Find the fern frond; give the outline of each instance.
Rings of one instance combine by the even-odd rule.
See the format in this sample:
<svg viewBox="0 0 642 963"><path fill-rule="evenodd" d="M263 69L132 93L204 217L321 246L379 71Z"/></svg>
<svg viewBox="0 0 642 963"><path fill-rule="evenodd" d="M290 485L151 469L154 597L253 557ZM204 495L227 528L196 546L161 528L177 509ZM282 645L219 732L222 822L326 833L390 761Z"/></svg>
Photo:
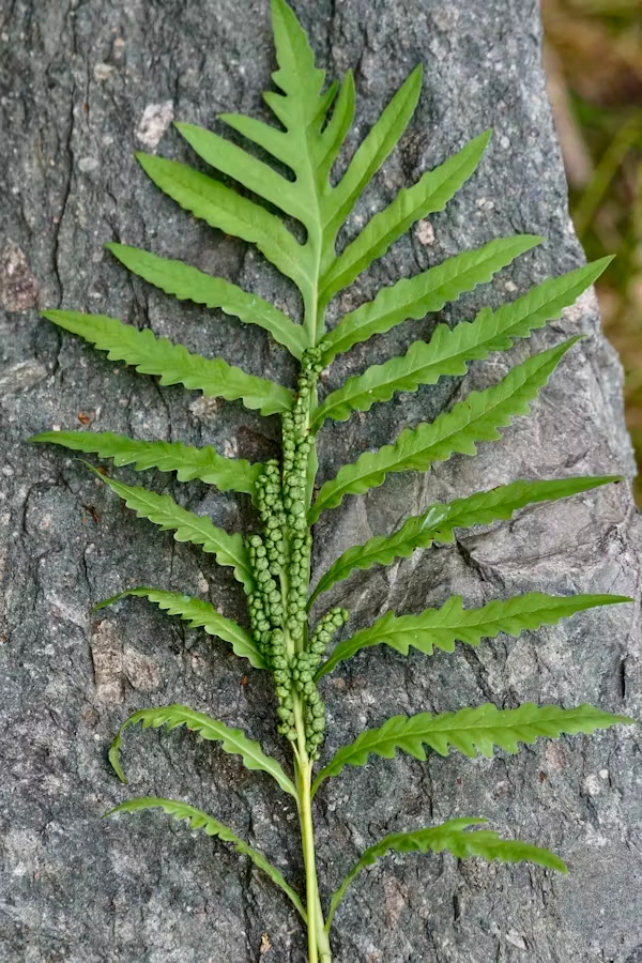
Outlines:
<svg viewBox="0 0 642 963"><path fill-rule="evenodd" d="M317 679L332 670L338 662L349 658L364 648L382 644L387 645L406 656L412 646L427 655L432 655L435 648L450 652L454 651L456 640L476 647L482 638L495 638L501 631L516 638L524 630L535 630L544 625L555 625L561 620L586 609L633 601L628 597L605 594L580 594L569 596L556 596L534 592L513 597L505 601L495 600L480 608L464 609L461 595L452 596L440 609L427 609L417 615L396 616L389 611L371 626L360 630L353 637L338 644L327 661L322 664L317 673Z"/></svg>
<svg viewBox="0 0 642 963"><path fill-rule="evenodd" d="M320 299L325 303L354 281L356 277L374 261L383 256L390 246L404 234L416 220L442 210L476 169L490 138L489 131L470 142L459 152L431 171L425 173L413 187L402 189L388 207L373 216L355 240L348 245L325 274L320 283Z"/></svg>
<svg viewBox="0 0 642 963"><path fill-rule="evenodd" d="M429 342L415 341L405 355L393 357L383 364L370 367L362 375L350 378L342 387L329 395L315 413L312 424L316 431L326 418L346 421L354 410L367 411L374 403L388 401L396 391L413 392L421 385L434 383L447 374L451 376L466 374L468 362L488 357L489 352L509 349L516 338L526 337L535 329L560 316L564 308L574 303L578 296L600 276L612 259L608 257L558 278L549 279L514 302L503 306L494 312L486 308L471 322L463 322L452 328L444 324L438 326Z"/></svg>
<svg viewBox="0 0 642 963"><path fill-rule="evenodd" d="M255 244L261 252L280 272L300 286L305 282L306 273L303 248L278 217L270 213L260 205L242 196L221 183L194 170L186 165L159 157L137 152L136 157L145 172L156 185L183 208L213 227L247 242Z"/></svg>
<svg viewBox="0 0 642 963"><path fill-rule="evenodd" d="M242 322L255 324L267 330L277 342L286 347L295 358L300 359L307 345L304 329L290 320L284 313L267 301L257 295L249 293L222 278L211 276L181 261L158 256L138 248L112 242L104 245L118 260L131 271L165 292L181 300L189 300L210 308L219 308L229 315L239 318Z"/></svg>
<svg viewBox="0 0 642 963"><path fill-rule="evenodd" d="M333 192L333 208L328 220L328 232L335 237L365 188L397 144L413 115L420 95L423 73L423 65L418 65L395 94L355 153L343 177Z"/></svg>
<svg viewBox="0 0 642 963"><path fill-rule="evenodd" d="M469 827L488 823L486 819L465 817L448 821L438 826L407 832L390 834L365 851L357 863L348 874L332 897L326 927L329 931L336 910L351 883L360 872L391 851L403 854L449 851L455 858L460 859L477 856L489 861L496 859L511 863L527 861L563 873L568 873L566 865L552 851L517 840L503 840L494 832L489 830L465 831Z"/></svg>
<svg viewBox="0 0 642 963"><path fill-rule="evenodd" d="M346 766L364 766L371 754L390 759L395 757L397 749L421 761L426 759L425 745L444 757L448 755L451 747L473 759L479 754L492 758L495 746L511 754L517 754L520 742L529 745L541 737L556 739L562 734L591 734L598 729L605 729L618 724L633 724L635 720L628 717L607 713L586 703L568 710L555 705L539 706L532 703L524 703L516 709L499 710L490 702L476 708L465 708L455 713L450 712L437 715L423 713L412 716L399 715L388 719L381 728L364 730L353 743L338 750L330 763L320 771L315 781L314 790L327 778L338 775Z"/></svg>
<svg viewBox="0 0 642 963"><path fill-rule="evenodd" d="M514 368L496 385L481 392L472 392L448 412L442 413L433 423L422 423L416 428L402 431L395 443L361 455L356 462L343 466L335 477L324 484L309 512L309 522L313 524L324 510L336 507L348 494L360 494L383 483L387 473L403 471L427 471L434 462L446 460L453 454L475 455L477 442L497 440L500 436L499 428L506 427L514 417L530 413L530 403L544 386L564 355L579 339L573 338L557 347L537 354Z"/></svg>
<svg viewBox="0 0 642 963"><path fill-rule="evenodd" d="M408 319L418 320L433 312L441 310L447 303L455 301L464 293L471 291L478 285L490 281L494 274L511 263L514 259L542 242L542 238L529 235L516 235L511 237L496 239L483 246L447 259L438 265L410 278L404 278L392 285L381 289L373 301L367 302L343 317L335 327L323 337L326 348L323 363L328 364L339 354L377 334L381 334Z"/></svg>
<svg viewBox="0 0 642 963"><path fill-rule="evenodd" d="M128 597L146 598L170 615L178 615L189 624L191 628L202 628L210 635L215 636L230 644L235 655L247 659L254 668L266 669L267 666L250 633L233 620L219 614L211 603L185 594L141 586L121 592L95 605L91 611L99 610Z"/></svg>
<svg viewBox="0 0 642 963"><path fill-rule="evenodd" d="M414 550L429 548L433 542L453 542L455 529L490 524L497 520L510 519L516 511L529 505L566 498L611 483L622 481L622 476L586 476L547 481L519 481L458 499L450 503L435 503L419 515L409 517L397 531L388 536L381 535L371 538L364 544L352 547L340 556L319 580L308 602L310 608L317 597L337 582L346 579L354 569L370 569L374 564L391 565L396 559L410 556Z"/></svg>
<svg viewBox="0 0 642 963"><path fill-rule="evenodd" d="M99 349L108 352L107 359L122 361L134 366L138 372L160 376L160 385L182 384L187 388L200 391L207 397L220 397L230 401L240 399L247 408L260 410L262 414L267 415L290 410L293 402L292 393L284 387L262 378L251 375L221 359L209 359L190 352L182 344L174 344L165 337L158 338L148 329L140 330L115 318L70 311L51 310L41 313L44 317L66 330L78 335Z"/></svg>
<svg viewBox="0 0 642 963"><path fill-rule="evenodd" d="M162 530L172 530L177 541L200 545L205 552L214 554L218 564L233 567L235 578L244 585L246 593L254 592L255 584L242 536L237 533L231 535L213 524L209 517L198 515L178 505L169 494L160 495L143 487L126 485L102 474L91 465L87 465L97 477L123 499L127 507L136 512L137 516L151 521Z"/></svg>
<svg viewBox="0 0 642 963"><path fill-rule="evenodd" d="M278 761L265 754L257 741L251 740L239 729L232 729L222 722L182 705L174 704L169 706L139 710L130 715L121 726L113 742L109 752L109 761L122 782L127 783L120 761L120 752L123 734L127 728L140 723L146 728L157 728L165 726L169 729L185 726L205 740L219 742L224 751L230 754L240 755L247 770L265 772L272 776L283 791L297 798L296 790L292 782L286 775Z"/></svg>
<svg viewBox="0 0 642 963"><path fill-rule="evenodd" d="M232 844L237 852L250 858L252 862L285 892L301 916L304 922L307 923L307 916L299 896L287 882L280 871L259 852L248 845L226 826L202 811L186 803L159 797L138 797L119 804L104 815L109 816L124 812L130 813L159 808L178 821L187 820L191 830L203 830L208 836L215 837Z"/></svg>
<svg viewBox="0 0 642 963"><path fill-rule="evenodd" d="M142 471L154 468L166 472L175 472L179 481L184 482L196 479L215 486L222 491L233 491L254 494L256 480L263 469L262 464L253 464L243 459L231 459L221 455L211 446L196 448L179 442L145 441L109 432L77 431L47 431L31 437L30 442L55 444L72 450L98 454L102 458L111 458L117 467L133 464L136 471Z"/></svg>

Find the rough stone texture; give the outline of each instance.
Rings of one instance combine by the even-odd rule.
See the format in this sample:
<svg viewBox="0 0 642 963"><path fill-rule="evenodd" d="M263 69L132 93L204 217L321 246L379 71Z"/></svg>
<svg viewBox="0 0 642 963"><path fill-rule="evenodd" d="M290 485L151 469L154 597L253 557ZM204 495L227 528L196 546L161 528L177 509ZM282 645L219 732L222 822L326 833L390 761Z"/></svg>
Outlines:
<svg viewBox="0 0 642 963"><path fill-rule="evenodd" d="M239 607L239 588L200 554L134 517L77 461L58 451L24 446L26 436L57 424L208 444L252 458L273 453L277 429L235 405L212 403L125 370L39 318L36 306L66 306L118 315L252 370L288 380L293 371L261 333L162 296L126 273L101 247L114 238L186 259L298 310L296 296L254 252L194 221L152 188L131 157L140 147L191 160L169 123L173 116L210 125L219 110L262 111L259 94L275 64L265 0L87 0L46 4L14 0L0 11L2 242L0 246L2 480L2 557L0 725L0 958L8 963L229 963L305 960L304 939L286 900L232 851L155 814L103 822L102 812L128 795L159 793L200 803L301 878L293 812L265 779L184 732L130 734L125 759L132 783L123 789L106 765L106 748L119 722L135 707L181 701L242 726L279 756L267 677L245 671L224 647L135 601L92 616L89 605L131 584L145 583L203 593L233 614ZM570 863L571 876L442 857L388 858L359 879L337 916L334 943L337 963L607 963L634 963L642 956L642 916L639 735L635 729L529 747L516 758L376 761L327 785L317 808L321 873L328 893L363 848L385 833L468 813L482 813L500 830L554 847ZM478 173L445 212L420 225L342 299L342 309L372 296L379 286L506 232L541 232L549 243L440 316L454 322L582 261L567 214L566 189L540 69L540 27L536 0L297 0L296 7L331 75L354 66L360 98L351 149L413 65L421 59L427 67L422 101L410 131L351 220L348 235L404 185L490 125L496 135ZM497 379L508 364L580 330L588 337L567 358L534 410L473 459L456 457L427 476L394 476L384 487L329 514L319 531L319 565L355 539L389 529L410 509L517 478L634 470L622 418L620 367L600 334L595 300L589 295L560 322L503 356L473 366L465 381L446 380L326 432L322 447L323 476L363 449L389 441L401 426L432 417L461 394ZM469 702L588 701L639 716L642 665L637 605L580 615L561 626L430 659L371 650L344 667L326 687L332 725L328 751L394 711L453 710ZM457 542L340 586L357 626L388 606L412 612L460 591L470 605L527 589L639 592L638 523L626 483L562 503L525 511L516 521L461 535ZM232 529L252 524L242 501L155 474L146 482ZM435 317L353 351L330 375L331 382L431 332Z"/></svg>

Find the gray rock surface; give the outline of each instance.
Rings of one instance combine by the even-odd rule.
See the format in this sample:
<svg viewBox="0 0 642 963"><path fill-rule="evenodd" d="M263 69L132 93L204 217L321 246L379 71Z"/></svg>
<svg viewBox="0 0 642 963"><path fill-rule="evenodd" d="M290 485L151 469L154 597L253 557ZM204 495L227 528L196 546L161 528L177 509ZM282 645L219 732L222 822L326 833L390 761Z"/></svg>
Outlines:
<svg viewBox="0 0 642 963"><path fill-rule="evenodd" d="M0 361L2 592L0 603L0 960L15 963L303 963L304 939L286 900L235 853L157 814L103 821L104 810L130 795L159 794L186 799L209 810L302 879L293 812L265 779L186 732L130 734L125 750L131 786L121 787L106 764L106 750L117 726L133 708L181 701L243 727L281 758L267 677L245 671L226 648L137 601L92 616L90 605L129 585L147 583L204 594L233 615L240 603L238 587L204 556L132 516L76 459L23 444L29 434L55 425L130 432L135 436L210 443L253 459L273 454L277 429L238 406L213 403L130 372L40 319L36 308L59 305L113 314L260 373L291 379L284 356L258 332L194 307L181 306L132 278L102 248L108 239L140 244L233 279L297 311L291 289L252 251L192 220L153 188L131 157L140 148L190 160L189 150L167 125L173 116L211 126L219 110L262 111L260 95L275 64L265 0L88 0L45 4L16 0L0 10L0 114L3 132L0 267ZM569 862L571 876L442 857L388 858L360 878L336 916L336 963L634 963L642 958L640 747L637 729L534 745L516 757L377 760L328 784L317 807L321 876L329 893L363 848L385 833L469 813L487 815L495 829L551 846ZM344 297L341 308L371 297L379 286L504 233L541 232L549 242L439 317L455 322L582 261L566 207L566 188L540 67L540 26L536 0L296 0L296 6L330 75L355 67L359 99L354 145L416 61L427 65L423 93L414 124L351 220L348 233L405 185L490 125L496 134L479 171L447 210L411 232ZM620 366L601 335L595 300L588 294L564 319L513 352L473 366L463 385L451 378L327 431L321 448L324 477L361 450L390 441L401 426L432 417L462 393L495 380L509 362L581 330L587 337L567 358L533 411L472 459L456 457L426 476L397 476L364 499L350 499L320 525L317 562L322 567L353 540L392 528L409 509L517 478L634 471L622 415ZM526 700L592 703L640 716L642 663L638 605L582 614L560 626L428 659L370 650L344 667L326 687L331 719L328 751L393 712L455 709L489 700L508 707ZM457 542L341 585L335 596L351 605L355 626L382 610L417 611L458 591L470 605L524 590L640 592L639 525L626 483L562 503L527 510L515 521L461 535ZM232 529L249 525L246 503L157 473L144 481ZM432 330L433 316L371 343L368 358L378 360ZM366 349L358 348L330 373L329 383L366 366Z"/></svg>

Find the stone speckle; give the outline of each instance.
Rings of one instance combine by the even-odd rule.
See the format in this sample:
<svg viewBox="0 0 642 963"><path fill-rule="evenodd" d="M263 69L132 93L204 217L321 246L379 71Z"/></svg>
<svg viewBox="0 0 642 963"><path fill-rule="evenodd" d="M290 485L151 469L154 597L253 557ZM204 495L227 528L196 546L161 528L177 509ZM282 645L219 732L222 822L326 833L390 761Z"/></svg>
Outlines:
<svg viewBox="0 0 642 963"><path fill-rule="evenodd" d="M174 118L173 104L170 100L160 104L149 104L145 109L136 131L137 139L144 145L152 149L156 147Z"/></svg>
<svg viewBox="0 0 642 963"><path fill-rule="evenodd" d="M4 576L0 592L0 836L4 848L0 890L0 960L14 963L256 963L263 932L270 935L266 962L303 963L306 945L295 913L277 888L228 847L155 814L102 819L107 809L132 795L174 796L206 809L272 858L298 886L302 873L294 810L264 777L185 730L129 732L123 756L131 786L122 787L105 761L110 741L129 711L179 701L241 727L287 764L274 730L272 696L265 677L234 657L228 647L137 599L96 615L92 604L139 583L206 595L228 616L241 618L242 592L211 558L135 517L71 453L23 443L30 434L50 428L77 429L79 412L98 412L91 430L150 433L192 444L238 445L238 456L262 461L276 453L277 425L235 405L217 402L137 374L38 318L37 305L103 311L290 385L294 368L261 330L167 296L130 276L102 246L115 239L187 261L270 299L297 316L298 296L255 251L198 223L156 190L131 156L144 138L161 155L194 164L194 154L168 124L170 101L178 119L215 127L218 112L243 110L267 119L261 96L275 67L267 0L49 3L14 3L0 65L2 125L12 149L0 151L0 233L19 249L0 313L0 461L14 470L0 476ZM642 963L642 887L638 886L642 827L638 733L631 728L531 746L517 756L377 759L326 784L317 809L320 869L325 900L362 851L383 835L468 814L488 817L492 830L552 847L569 863L568 878L535 868L433 856L389 857L360 876L337 913L334 963L517 963ZM546 99L537 0L293 0L330 77L354 67L359 95L351 152L416 62L426 64L422 96L409 132L355 210L341 244L412 179L437 165L490 126L496 131L478 171L443 212L431 216L433 246L409 233L339 300L347 310L373 297L380 287L503 234L541 233L548 241L438 316L407 323L351 352L328 371L322 390L430 334L436 322L456 323L582 261L569 221L564 177ZM315 563L319 570L350 544L391 528L435 499L451 499L513 479L634 471L622 414L621 366L601 335L595 300L589 294L561 320L515 346L509 357L476 362L463 380L447 379L324 431L320 453L322 481L361 451L390 442L402 427L433 418L469 391L493 383L508 364L578 333L584 334L527 418L518 419L475 458L456 457L425 475L396 476L364 498L349 499L319 524ZM589 701L639 718L642 710L642 639L638 605L582 613L556 627L432 656L369 650L326 681L325 696L332 721L327 754L392 713L455 710L466 704ZM459 533L456 542L341 582L328 604L348 603L353 631L387 608L415 612L460 592L468 606L527 590L640 593L640 525L626 482L568 502L532 507L511 522ZM115 477L166 492L232 530L254 525L247 499L110 464ZM100 158L89 175L77 169L81 158ZM593 774L602 790L590 796L583 784ZM143 128L145 105L161 105Z"/></svg>
<svg viewBox="0 0 642 963"><path fill-rule="evenodd" d="M47 369L40 363L34 359L29 359L6 368L0 368L0 396L11 395L28 390L43 381L47 376Z"/></svg>
<svg viewBox="0 0 642 963"><path fill-rule="evenodd" d="M17 244L8 240L0 257L0 305L9 311L21 312L33 307L37 304L38 284L29 267L24 253Z"/></svg>

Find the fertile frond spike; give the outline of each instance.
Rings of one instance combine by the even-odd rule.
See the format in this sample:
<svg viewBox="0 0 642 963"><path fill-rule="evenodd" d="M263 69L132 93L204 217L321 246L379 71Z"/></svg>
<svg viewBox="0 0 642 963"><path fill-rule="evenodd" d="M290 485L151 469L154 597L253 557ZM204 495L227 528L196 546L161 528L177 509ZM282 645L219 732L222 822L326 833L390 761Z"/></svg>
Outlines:
<svg viewBox="0 0 642 963"><path fill-rule="evenodd" d="M296 358L300 360L304 350L308 346L304 330L269 302L254 294L246 292L237 286L221 278L211 276L181 261L158 256L138 248L116 243L108 243L104 246L131 271L165 292L183 300L189 300L210 308L219 308L229 315L239 318L242 322L255 324L265 329Z"/></svg>
<svg viewBox="0 0 642 963"><path fill-rule="evenodd" d="M198 479L208 484L214 485L222 491L234 491L254 494L256 480L263 470L262 464L253 464L243 459L231 459L221 455L211 446L197 448L178 442L146 441L108 432L78 431L47 431L31 437L30 442L57 444L72 450L98 454L102 458L111 458L117 467L132 464L138 472L154 468L166 472L176 472L178 480L182 482Z"/></svg>
<svg viewBox="0 0 642 963"><path fill-rule="evenodd" d="M569 596L556 596L532 592L503 601L495 600L480 608L464 609L461 595L452 596L440 609L427 609L417 615L396 616L389 611L370 627L360 630L351 638L337 645L328 660L322 664L317 674L317 679L328 673L341 661L368 647L384 644L405 655L412 646L427 655L432 655L435 649L453 652L456 640L476 647L483 638L494 638L501 632L517 637L524 630L535 630L544 625L555 625L562 619L584 610L607 605L631 602L629 597L604 594L581 594Z"/></svg>
<svg viewBox="0 0 642 963"><path fill-rule="evenodd" d="M519 256L542 242L541 236L516 235L511 237L497 239L479 248L461 253L418 275L402 279L391 286L382 288L373 301L365 303L342 318L333 330L324 337L324 363L328 364L339 354L377 334L382 334L408 319L418 320L433 312L440 311L445 305L458 299L462 294L472 291L480 284L490 281L495 274Z"/></svg>
<svg viewBox="0 0 642 963"><path fill-rule="evenodd" d="M187 388L200 391L207 397L221 397L227 400L241 400L246 407L259 410L262 414L267 415L290 410L293 400L291 392L284 387L262 378L251 375L221 359L209 359L190 352L182 344L174 344L165 337L157 337L147 328L141 330L114 318L71 311L50 310L42 313L44 317L66 330L78 335L101 350L108 351L108 360L118 360L134 366L138 372L160 376L160 385L182 384Z"/></svg>
<svg viewBox="0 0 642 963"><path fill-rule="evenodd" d="M398 749L422 761L426 759L425 745L442 756L448 756L451 746L472 759L479 754L492 758L495 746L511 754L517 753L520 742L529 745L541 737L557 739L561 734L591 734L598 729L606 729L618 724L632 724L636 721L625 716L608 713L587 704L568 709L555 705L538 706L532 703L524 703L516 709L501 710L488 703L476 708L465 708L456 713L401 715L390 718L380 728L363 731L352 744L339 749L329 764L321 770L315 781L314 792L326 778L338 775L347 766L364 766L371 754L390 759L394 758Z"/></svg>
<svg viewBox="0 0 642 963"><path fill-rule="evenodd" d="M264 753L259 743L248 738L242 730L230 728L226 724L207 715L178 704L136 711L122 724L109 752L109 761L122 782L127 783L120 761L120 752L123 734L129 727L142 722L143 728L166 726L170 729L185 726L205 740L219 742L226 753L240 755L247 770L265 772L272 776L283 791L297 798L296 789L277 761Z"/></svg>
<svg viewBox="0 0 642 963"><path fill-rule="evenodd" d="M475 455L478 442L497 440L500 436L499 429L508 425L514 417L528 413L532 402L566 353L580 338L573 338L557 347L538 354L512 369L498 384L482 392L472 392L462 401L430 423L422 423L416 428L402 431L395 443L361 455L356 462L342 467L336 477L323 485L309 513L309 522L315 523L322 511L339 505L346 495L362 493L383 483L388 473L403 471L427 471L434 462L446 460L454 454Z"/></svg>
<svg viewBox="0 0 642 963"><path fill-rule="evenodd" d="M398 143L413 115L420 95L423 73L423 68L420 63L411 73L402 86L395 94L355 153L343 177L336 187L327 225L328 234L335 237L365 188Z"/></svg>
<svg viewBox="0 0 642 963"><path fill-rule="evenodd" d="M452 328L443 323L437 327L429 343L415 341L405 355L393 357L383 364L370 367L361 375L350 378L342 387L328 396L314 415L313 426L318 428L326 418L345 421L354 410L366 411L375 403L388 401L396 391L413 392L422 384L433 384L442 377L465 374L469 362L486 358L490 352L509 349L516 338L527 337L535 329L560 316L564 308L574 303L578 296L597 279L612 259L605 258L561 277L548 280L514 302L504 305L494 312L483 309L472 322L463 322Z"/></svg>
<svg viewBox="0 0 642 963"><path fill-rule="evenodd" d="M139 797L122 802L104 815L110 816L120 813L130 813L159 808L178 821L187 820L192 830L202 830L209 836L218 838L233 845L236 851L249 857L256 866L270 877L287 895L306 923L307 917L299 896L287 882L280 871L259 852L248 845L237 836L226 826L204 812L184 802L157 797Z"/></svg>
<svg viewBox="0 0 642 963"><path fill-rule="evenodd" d="M251 634L233 620L219 614L212 604L203 600L181 593L140 586L119 593L95 605L91 611L99 610L128 597L146 598L170 615L178 615L189 624L191 628L202 628L210 635L215 636L229 643L235 655L247 659L254 668L267 669L266 662L257 647Z"/></svg>
<svg viewBox="0 0 642 963"><path fill-rule="evenodd" d="M516 511L529 505L560 499L588 491L606 484L622 481L623 476L586 476L547 481L518 481L447 503L435 503L419 515L409 517L397 531L388 536L383 535L375 536L363 545L354 546L341 555L319 580L309 600L310 608L318 596L337 582L347 578L354 569L370 569L374 564L391 565L396 559L409 557L415 549L427 549L435 542L453 542L455 528L467 528L474 525L486 525L497 521L511 518Z"/></svg>
<svg viewBox="0 0 642 963"><path fill-rule="evenodd" d="M389 247L408 230L415 221L428 215L442 210L476 169L490 139L492 132L488 131L471 141L458 153L433 170L425 173L413 187L402 189L391 204L382 211L374 215L354 241L349 244L324 275L320 285L320 299L326 303L337 293L348 285L375 260L383 256Z"/></svg>
<svg viewBox="0 0 642 963"><path fill-rule="evenodd" d="M152 155L137 152L136 157L142 168L156 185L182 207L215 228L257 246L263 255L282 273L300 287L306 285L307 265L305 249L277 216L270 213L260 205L242 196L218 181L204 175L183 164Z"/></svg>
<svg viewBox="0 0 642 963"><path fill-rule="evenodd" d="M233 567L235 578L243 584L247 595L256 588L242 536L238 533L231 535L214 525L208 517L198 515L178 505L171 496L166 494L160 495L141 487L127 485L105 476L88 463L87 467L110 488L123 499L127 507L135 511L138 516L150 520L162 530L172 530L177 541L200 545L205 552L214 554L218 564Z"/></svg>
<svg viewBox="0 0 642 963"><path fill-rule="evenodd" d="M503 840L496 833L488 830L466 831L469 827L486 824L488 820L479 818L461 818L451 820L438 826L408 832L391 834L367 849L357 863L348 874L332 897L326 926L329 930L336 910L351 883L360 872L391 851L403 854L448 851L458 859L476 856L489 860L497 859L511 863L527 861L562 873L569 871L563 861L549 850L516 840Z"/></svg>

